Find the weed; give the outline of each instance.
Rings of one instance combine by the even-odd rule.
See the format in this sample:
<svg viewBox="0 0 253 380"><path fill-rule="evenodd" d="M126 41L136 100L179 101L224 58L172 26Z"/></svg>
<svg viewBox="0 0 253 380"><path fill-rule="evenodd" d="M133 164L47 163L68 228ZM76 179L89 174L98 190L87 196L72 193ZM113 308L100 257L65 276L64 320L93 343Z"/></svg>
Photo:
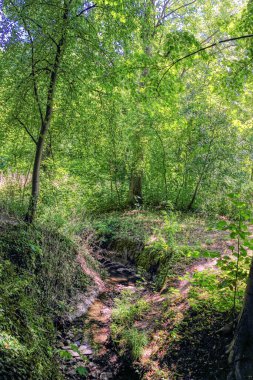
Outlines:
<svg viewBox="0 0 253 380"><path fill-rule="evenodd" d="M141 298L137 295L129 291L125 291L121 294L121 298L116 299L114 308L112 314L112 319L111 330L113 341L117 344L120 349L120 353L122 354L130 353L131 357L136 360L141 356L143 349L148 342L147 335L143 332L139 331L134 325L135 321L142 319L147 312L149 310L150 306L147 301Z"/></svg>

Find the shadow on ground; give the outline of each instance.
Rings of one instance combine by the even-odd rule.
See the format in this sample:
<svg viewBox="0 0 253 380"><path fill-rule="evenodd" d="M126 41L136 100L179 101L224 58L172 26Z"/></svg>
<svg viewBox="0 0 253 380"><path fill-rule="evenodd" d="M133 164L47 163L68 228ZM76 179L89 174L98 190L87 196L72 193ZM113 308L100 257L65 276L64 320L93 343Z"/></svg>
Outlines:
<svg viewBox="0 0 253 380"><path fill-rule="evenodd" d="M217 331L229 322L230 318L229 313L222 313L205 308L203 308L197 311L192 309L188 310L183 320L177 328L176 333L177 338L172 341L169 345L166 357L166 363L173 374L173 379L188 380L226 380L229 369L227 361L226 346L232 341L232 334L224 336Z"/></svg>

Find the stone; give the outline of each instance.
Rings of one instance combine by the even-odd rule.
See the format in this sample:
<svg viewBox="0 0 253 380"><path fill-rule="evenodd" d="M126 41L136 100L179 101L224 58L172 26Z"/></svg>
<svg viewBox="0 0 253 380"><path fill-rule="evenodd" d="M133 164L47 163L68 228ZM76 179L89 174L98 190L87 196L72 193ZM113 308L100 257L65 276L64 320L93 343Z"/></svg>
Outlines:
<svg viewBox="0 0 253 380"><path fill-rule="evenodd" d="M76 374L76 372L73 368L72 370L68 371L68 375L72 377L73 375L73 378Z"/></svg>
<svg viewBox="0 0 253 380"><path fill-rule="evenodd" d="M72 350L67 351L72 355L72 357L76 358L80 358L80 355L76 352Z"/></svg>
<svg viewBox="0 0 253 380"><path fill-rule="evenodd" d="M93 352L91 348L86 345L81 345L79 348L80 353L83 355L92 355Z"/></svg>

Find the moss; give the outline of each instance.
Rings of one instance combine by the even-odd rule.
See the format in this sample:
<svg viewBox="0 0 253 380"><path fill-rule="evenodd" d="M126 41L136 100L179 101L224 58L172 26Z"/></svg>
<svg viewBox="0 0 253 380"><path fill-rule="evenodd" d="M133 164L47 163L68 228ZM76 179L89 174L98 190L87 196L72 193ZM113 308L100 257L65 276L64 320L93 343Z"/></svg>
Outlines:
<svg viewBox="0 0 253 380"><path fill-rule="evenodd" d="M74 243L54 231L49 231L40 227L29 227L21 224L16 226L8 225L2 226L0 230L0 343L0 367L1 379L34 379L38 380L53 379L57 380L61 378L53 348L56 335L54 320L67 306L69 299L80 287L84 288L87 280L80 270L75 260L76 254Z"/></svg>
<svg viewBox="0 0 253 380"><path fill-rule="evenodd" d="M160 265L165 265L166 261L170 259L172 254L172 250L167 243L161 236L160 238L145 246L143 250L139 256L137 260L137 264L141 267L150 272L154 272L153 271L157 272L159 268Z"/></svg>

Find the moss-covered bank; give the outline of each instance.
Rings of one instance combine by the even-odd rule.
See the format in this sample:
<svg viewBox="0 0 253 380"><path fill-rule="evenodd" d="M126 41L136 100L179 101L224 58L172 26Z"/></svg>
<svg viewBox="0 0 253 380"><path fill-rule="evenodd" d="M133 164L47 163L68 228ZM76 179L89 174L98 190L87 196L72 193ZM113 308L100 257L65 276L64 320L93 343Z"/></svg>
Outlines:
<svg viewBox="0 0 253 380"><path fill-rule="evenodd" d="M55 324L61 314L66 311L69 299L80 289L84 290L88 280L83 274L75 259L76 255L75 246L73 242L55 231L46 229L42 227L27 226L21 223L17 224L4 223L0 224L0 378L4 380L13 379L34 379L39 380L60 379L61 375L57 363L57 354L53 348L57 332Z"/></svg>

